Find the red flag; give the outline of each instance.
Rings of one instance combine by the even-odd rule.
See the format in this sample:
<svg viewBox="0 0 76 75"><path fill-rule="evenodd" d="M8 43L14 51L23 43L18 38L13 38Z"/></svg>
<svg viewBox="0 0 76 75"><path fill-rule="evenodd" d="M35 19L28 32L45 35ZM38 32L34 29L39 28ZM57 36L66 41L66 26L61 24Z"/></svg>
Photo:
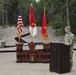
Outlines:
<svg viewBox="0 0 76 75"><path fill-rule="evenodd" d="M23 30L22 27L23 27L23 23L22 18L20 11L20 6L18 9L18 16L17 29L17 35L20 40Z"/></svg>
<svg viewBox="0 0 76 75"><path fill-rule="evenodd" d="M44 10L42 22L42 35L45 40L48 40L47 30L47 26L46 17L46 9L44 7Z"/></svg>
<svg viewBox="0 0 76 75"><path fill-rule="evenodd" d="M29 24L30 34L34 37L37 33L36 22L33 9L32 5L30 5L30 9L29 20Z"/></svg>

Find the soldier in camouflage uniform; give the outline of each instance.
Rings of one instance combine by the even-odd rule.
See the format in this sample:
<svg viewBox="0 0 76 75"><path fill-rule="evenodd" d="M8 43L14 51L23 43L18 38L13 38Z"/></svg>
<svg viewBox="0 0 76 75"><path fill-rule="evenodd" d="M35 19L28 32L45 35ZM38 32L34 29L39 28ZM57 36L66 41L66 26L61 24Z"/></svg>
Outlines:
<svg viewBox="0 0 76 75"><path fill-rule="evenodd" d="M66 34L65 35L64 40L64 44L71 46L70 47L70 71L73 65L73 47L75 39L74 40L74 35L71 31L71 27L70 26L66 26L65 29Z"/></svg>

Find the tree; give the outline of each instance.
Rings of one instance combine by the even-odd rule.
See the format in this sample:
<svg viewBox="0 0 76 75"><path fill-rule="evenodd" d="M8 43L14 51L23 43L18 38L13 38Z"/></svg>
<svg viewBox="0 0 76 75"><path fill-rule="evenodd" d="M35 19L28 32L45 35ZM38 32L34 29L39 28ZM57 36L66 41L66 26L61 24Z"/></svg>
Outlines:
<svg viewBox="0 0 76 75"><path fill-rule="evenodd" d="M23 20L24 24L27 25L28 25L28 21L29 17L28 19L29 13L29 7L31 3L37 3L33 0L9 0L11 4L10 6L9 3L6 5L11 7L9 8L8 9L8 14L9 12L8 17L9 24L13 24L16 25L17 24L18 12L18 6L22 7L21 8L21 13Z"/></svg>
<svg viewBox="0 0 76 75"><path fill-rule="evenodd" d="M64 28L66 25L70 25L72 27L72 31L75 32L76 32L76 28L75 30L76 26L76 0L40 0L40 1L36 3L36 1L34 0L0 0L0 22L3 23L3 19L6 15L8 23L11 24L15 24L15 25L17 24L18 12L18 6L22 7L21 8L21 14L23 19L24 25L25 26L27 26L29 23L29 8L31 3L33 4L33 8L35 13L35 15L36 20L37 26L39 25L40 27L42 23L42 18L44 7L45 5L46 9L47 21L48 25L51 25L54 29L55 27L57 35L59 34L63 34L64 32ZM4 10L4 6L1 4L4 3L5 7L5 8ZM3 17L2 14L3 16L3 11L5 15L5 16ZM4 23L5 22L7 21L4 19ZM7 11L7 15L6 13Z"/></svg>
<svg viewBox="0 0 76 75"><path fill-rule="evenodd" d="M5 4L9 1L7 0L0 0L0 24L4 24L5 17L5 13L7 13L5 9ZM6 17L7 17L7 16L6 15Z"/></svg>

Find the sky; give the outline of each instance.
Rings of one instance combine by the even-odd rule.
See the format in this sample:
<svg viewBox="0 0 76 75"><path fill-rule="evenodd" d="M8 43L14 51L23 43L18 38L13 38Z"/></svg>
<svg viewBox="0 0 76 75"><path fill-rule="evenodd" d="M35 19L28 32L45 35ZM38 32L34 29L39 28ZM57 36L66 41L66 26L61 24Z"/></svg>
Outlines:
<svg viewBox="0 0 76 75"><path fill-rule="evenodd" d="M38 1L40 0L35 0Z"/></svg>

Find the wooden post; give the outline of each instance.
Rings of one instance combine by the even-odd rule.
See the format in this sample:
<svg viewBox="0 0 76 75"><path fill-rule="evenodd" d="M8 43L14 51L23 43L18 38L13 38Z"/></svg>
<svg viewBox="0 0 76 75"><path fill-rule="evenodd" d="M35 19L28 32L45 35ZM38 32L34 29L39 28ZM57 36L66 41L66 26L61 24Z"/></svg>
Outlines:
<svg viewBox="0 0 76 75"><path fill-rule="evenodd" d="M17 43L16 46L17 53L16 54L17 62L22 62L22 57L23 45L22 43Z"/></svg>
<svg viewBox="0 0 76 75"><path fill-rule="evenodd" d="M16 49L17 51L20 50L22 51L23 49L23 44L21 43L17 43L16 45Z"/></svg>

